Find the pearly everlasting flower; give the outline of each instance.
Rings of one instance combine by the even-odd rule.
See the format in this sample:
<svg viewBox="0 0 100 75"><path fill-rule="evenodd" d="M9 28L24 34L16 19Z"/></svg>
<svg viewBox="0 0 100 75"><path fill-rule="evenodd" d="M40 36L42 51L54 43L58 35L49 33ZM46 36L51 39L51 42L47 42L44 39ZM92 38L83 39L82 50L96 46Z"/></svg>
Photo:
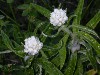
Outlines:
<svg viewBox="0 0 100 75"><path fill-rule="evenodd" d="M50 18L50 23L54 25L52 26L60 26L65 23L68 19L68 17L66 15L66 11L61 9L54 9L54 12L51 13Z"/></svg>
<svg viewBox="0 0 100 75"><path fill-rule="evenodd" d="M37 37L33 36L30 37L24 40L25 42L24 49L25 47L24 52L25 52L31 55L33 55L37 54L42 47L43 47L43 43L41 43Z"/></svg>

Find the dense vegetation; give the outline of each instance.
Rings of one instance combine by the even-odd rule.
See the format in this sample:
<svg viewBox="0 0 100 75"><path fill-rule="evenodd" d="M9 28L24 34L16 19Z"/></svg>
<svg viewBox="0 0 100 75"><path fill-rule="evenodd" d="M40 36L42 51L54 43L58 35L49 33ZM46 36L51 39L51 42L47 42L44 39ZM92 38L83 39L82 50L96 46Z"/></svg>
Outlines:
<svg viewBox="0 0 100 75"><path fill-rule="evenodd" d="M100 0L0 0L0 75L100 75L100 24ZM40 51L39 53L34 56L31 56L27 54L23 51L24 49L24 39L34 35L39 38L43 43L43 47ZM67 11L68 21L64 24L64 28L63 26L59 27L55 27L51 24L50 23L49 18L50 20L50 13L53 12L54 8L59 8L57 7L64 9L64 11L67 7ZM80 49L73 52L71 50L76 41L80 45ZM70 36L73 35L75 36Z"/></svg>

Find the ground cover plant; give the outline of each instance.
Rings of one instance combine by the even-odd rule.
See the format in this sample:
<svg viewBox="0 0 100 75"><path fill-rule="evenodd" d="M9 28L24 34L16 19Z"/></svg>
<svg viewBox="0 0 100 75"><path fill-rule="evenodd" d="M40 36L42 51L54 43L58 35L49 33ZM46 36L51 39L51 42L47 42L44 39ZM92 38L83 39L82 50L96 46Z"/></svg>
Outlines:
<svg viewBox="0 0 100 75"><path fill-rule="evenodd" d="M100 11L99 0L87 0L89 1L83 0L33 0L1 0L0 3L0 75L100 75L100 32L99 28L100 28L99 24L100 20Z"/></svg>

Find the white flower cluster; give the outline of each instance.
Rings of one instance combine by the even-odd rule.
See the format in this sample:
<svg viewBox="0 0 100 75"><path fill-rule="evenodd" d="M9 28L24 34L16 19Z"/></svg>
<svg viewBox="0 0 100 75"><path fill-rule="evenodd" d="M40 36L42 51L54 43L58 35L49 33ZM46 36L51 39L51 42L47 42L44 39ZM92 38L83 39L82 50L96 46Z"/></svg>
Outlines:
<svg viewBox="0 0 100 75"><path fill-rule="evenodd" d="M24 40L25 42L24 49L25 47L24 52L25 52L31 55L33 55L37 54L42 47L43 47L43 43L41 43L37 37L33 36L30 37Z"/></svg>
<svg viewBox="0 0 100 75"><path fill-rule="evenodd" d="M60 26L65 23L68 19L68 17L66 15L66 11L61 9L54 9L54 12L51 13L50 18L50 23L54 25L52 26Z"/></svg>

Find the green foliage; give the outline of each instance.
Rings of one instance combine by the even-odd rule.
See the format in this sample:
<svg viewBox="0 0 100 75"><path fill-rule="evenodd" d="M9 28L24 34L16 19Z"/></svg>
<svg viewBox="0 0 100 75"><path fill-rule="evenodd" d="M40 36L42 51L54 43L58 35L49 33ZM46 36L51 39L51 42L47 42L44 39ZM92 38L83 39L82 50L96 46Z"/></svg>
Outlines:
<svg viewBox="0 0 100 75"><path fill-rule="evenodd" d="M60 70L62 68L65 62L66 58L66 53L67 55L66 48L66 43L68 39L68 36L70 35L67 34L60 40L63 41L64 44L63 45L61 49L59 49L59 53L60 63Z"/></svg>
<svg viewBox="0 0 100 75"><path fill-rule="evenodd" d="M76 16L73 21L72 24L73 25L80 25L82 12L83 7L84 3L84 0L79 0L79 1L76 11L75 9L75 13L74 13ZM78 30L79 29L73 28L73 32L77 32Z"/></svg>
<svg viewBox="0 0 100 75"><path fill-rule="evenodd" d="M43 58L41 58L40 60L39 58L39 63L42 65L46 72L50 75L63 75L63 73L55 67L52 63L47 60Z"/></svg>
<svg viewBox="0 0 100 75"><path fill-rule="evenodd" d="M94 57L92 49L88 44L84 43L84 45L86 48L86 54L89 60L94 68L95 69L97 69L97 64L96 66L97 62L95 56Z"/></svg>
<svg viewBox="0 0 100 75"><path fill-rule="evenodd" d="M87 26L93 29L95 29L95 28L100 21L100 12L99 10L96 14L86 25Z"/></svg>
<svg viewBox="0 0 100 75"><path fill-rule="evenodd" d="M84 39L93 47L97 54L98 55L100 56L100 45L93 37L86 33L82 32L79 33L82 35L83 39Z"/></svg>
<svg viewBox="0 0 100 75"><path fill-rule="evenodd" d="M0 31L1 29L0 38L0 75L3 74L5 75L9 73L9 74L14 75L92 75L97 74L99 75L100 68L100 45L99 41L100 41L99 37L100 37L93 29L95 29L100 21L100 11L96 10L97 12L94 16L94 17L90 15L92 17L93 17L89 22L85 23L83 23L84 21L84 17L87 17L86 14L91 14L86 12L91 9L92 9L91 5L93 1L88 0L90 2L88 6L86 6L85 2L89 3L85 0L80 0L75 1L71 2L71 0L67 1L62 0L57 3L57 1L44 0L30 0L26 0L22 1L22 3L17 1L11 0L6 0L8 1L0 0L0 4L4 4L5 7L1 8L0 9ZM49 20L51 11L49 10L52 10L57 7L60 2L61 4L62 9L67 8L68 14L68 20L65 24L60 27L53 27ZM35 36L39 38L42 43L43 41L43 47L37 55L31 56L25 53L24 50L24 39L30 37L31 36ZM72 4L71 7L73 9L68 9L70 8L69 3ZM78 5L76 6L76 1L78 1ZM74 12L74 13L69 11L75 10ZM66 7L64 4L69 5ZM5 3L9 3L6 6ZM73 8L77 7L76 10ZM19 4L17 6L16 2L17 3ZM81 13L84 12L85 10L85 13ZM10 9L10 10L7 9L11 8ZM75 51L72 50L75 49ZM98 2L97 0L95 1Z"/></svg>
<svg viewBox="0 0 100 75"><path fill-rule="evenodd" d="M87 27L83 26L74 26L74 25L70 27L77 28L80 30L89 34L91 34L99 38L98 34L93 30Z"/></svg>
<svg viewBox="0 0 100 75"><path fill-rule="evenodd" d="M4 42L7 47L14 52L16 52L12 49L14 49L12 44L8 36L2 31L1 30L1 34Z"/></svg>
<svg viewBox="0 0 100 75"><path fill-rule="evenodd" d="M28 8L29 6L29 4L24 4L17 7L19 9L23 9L23 10Z"/></svg>
<svg viewBox="0 0 100 75"><path fill-rule="evenodd" d="M40 6L36 4L31 4L33 7L35 9L40 13L49 19L50 18L50 14L52 12L47 9Z"/></svg>
<svg viewBox="0 0 100 75"><path fill-rule="evenodd" d="M82 60L81 59L83 58L80 58L76 61L78 61L76 67L77 67L75 71L75 74L73 75L79 75L83 74L83 69Z"/></svg>
<svg viewBox="0 0 100 75"><path fill-rule="evenodd" d="M13 47L12 42L10 41L9 37L1 30L1 36L2 36L4 43L8 48L9 49L17 55L21 57L23 57L23 55L24 53L22 51L19 51L17 50ZM15 51L16 50L16 51Z"/></svg>
<svg viewBox="0 0 100 75"><path fill-rule="evenodd" d="M79 1L76 11L75 9L75 14L76 16L73 22L73 25L80 25L81 18L83 6L84 4L84 0L79 0Z"/></svg>
<svg viewBox="0 0 100 75"><path fill-rule="evenodd" d="M73 75L74 74L75 66L76 68L77 58L77 52L76 52L72 54L69 61L67 68L65 71L65 74L68 75Z"/></svg>

